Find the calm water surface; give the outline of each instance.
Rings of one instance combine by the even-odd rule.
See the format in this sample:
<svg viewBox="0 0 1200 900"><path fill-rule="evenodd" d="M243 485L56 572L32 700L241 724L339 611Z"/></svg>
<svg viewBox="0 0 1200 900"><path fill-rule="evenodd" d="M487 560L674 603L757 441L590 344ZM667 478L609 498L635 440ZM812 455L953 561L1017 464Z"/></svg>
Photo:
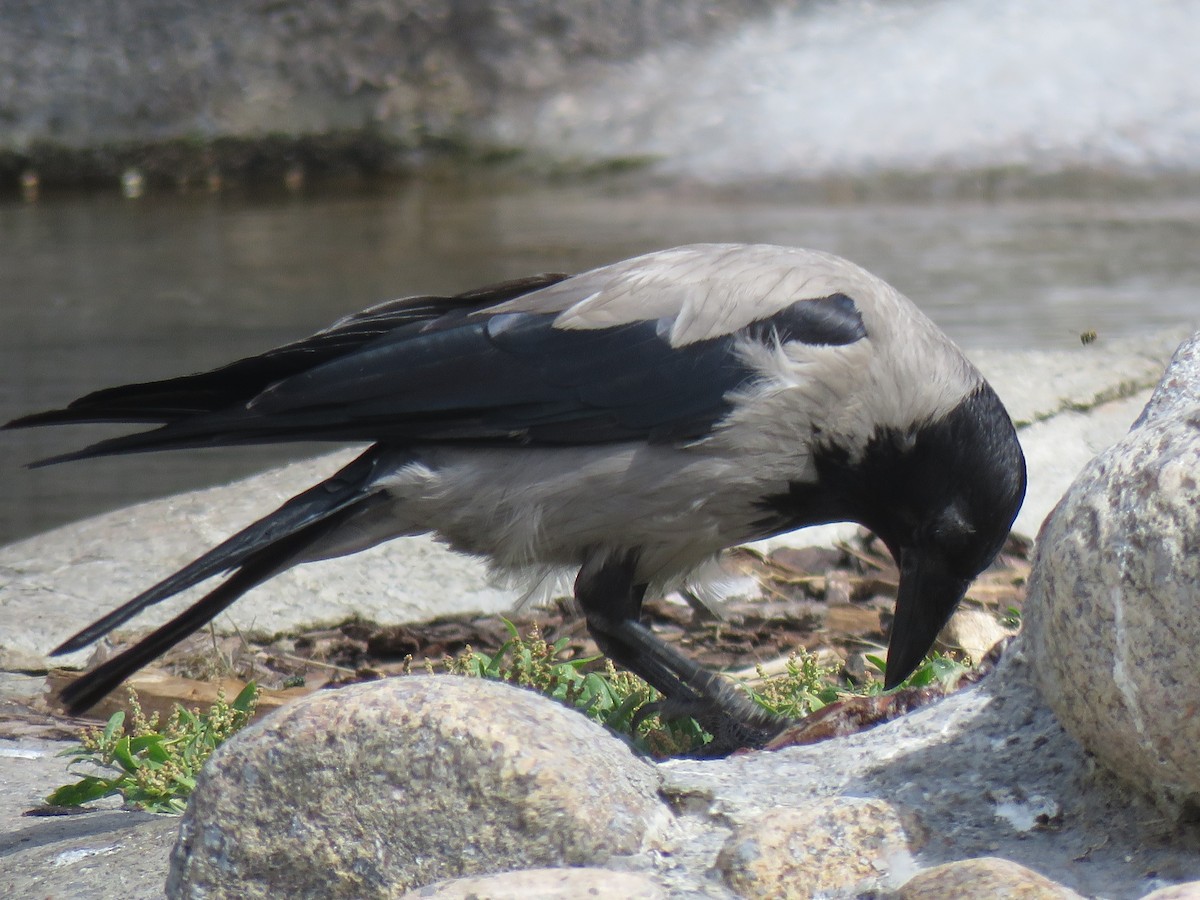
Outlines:
<svg viewBox="0 0 1200 900"><path fill-rule="evenodd" d="M646 251L692 241L761 241L821 248L850 257L898 286L965 347L1068 347L1090 328L1105 338L1153 331L1200 318L1200 202L1193 199L881 205L823 205L697 189L616 187L597 182L567 187L411 183L347 195L252 199L241 197L51 198L35 204L0 206L0 420L65 403L94 388L206 369L310 333L339 316L391 297L424 292L451 292L538 271L573 271ZM0 543L127 503L245 474L317 447L262 448L152 455L25 471L21 464L107 434L107 429L75 427L0 433Z"/></svg>

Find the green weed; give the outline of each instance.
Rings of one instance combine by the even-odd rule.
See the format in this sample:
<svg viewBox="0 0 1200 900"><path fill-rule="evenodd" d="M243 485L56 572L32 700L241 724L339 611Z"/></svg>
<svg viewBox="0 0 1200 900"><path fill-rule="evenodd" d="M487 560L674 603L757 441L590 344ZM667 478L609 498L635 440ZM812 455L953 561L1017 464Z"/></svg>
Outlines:
<svg viewBox="0 0 1200 900"><path fill-rule="evenodd" d="M638 748L657 756L680 755L701 746L710 736L692 719L662 720L657 714L639 715L643 708L661 699L657 691L632 673L618 670L606 659L600 669L595 665L602 657L562 658L569 638L548 643L534 624L524 638L513 623L504 620L510 638L493 654L480 653L468 647L462 654L446 661L447 670L456 674L495 679L529 688L577 709L616 732L627 735Z"/></svg>
<svg viewBox="0 0 1200 900"><path fill-rule="evenodd" d="M160 728L158 713L146 718L134 690L129 690L131 715L128 730L125 711L114 712L104 727L89 728L83 733L79 746L67 749L58 755L75 758L73 764L86 763L115 772L112 776L86 775L77 782L59 787L45 799L51 806L76 806L108 796L121 795L127 805L157 813L181 813L194 786L196 776L216 747L248 722L254 710L258 694L257 686L250 682L230 704L221 693L208 711L188 710L177 704L164 726Z"/></svg>
<svg viewBox="0 0 1200 900"><path fill-rule="evenodd" d="M124 712L113 713L105 726L86 729L78 745L59 754L113 772L112 776L86 775L77 782L59 787L45 799L52 806L75 806L119 794L127 805L159 813L179 813L184 809L198 773L216 747L250 721L257 701L258 690L252 682L230 703L221 695L206 713L177 706L161 729L156 715L145 717L135 692L129 689L131 714L128 729ZM445 660L445 669L454 674L504 681L537 691L579 711L615 732L626 736L638 748L658 758L688 754L712 738L693 718L662 719L653 708L662 698L649 684L598 656L566 658L568 637L548 643L534 624L524 636L506 619L509 638L494 654L481 653L470 648ZM878 656L867 656L882 678L851 686L839 681L836 667L821 664L816 657L801 649L789 657L783 674L767 678L759 668L760 682L745 688L753 701L775 716L798 720L840 699L856 695L881 693L886 662ZM901 687L926 687L937 681L953 686L969 669L969 664L941 654L931 654Z"/></svg>

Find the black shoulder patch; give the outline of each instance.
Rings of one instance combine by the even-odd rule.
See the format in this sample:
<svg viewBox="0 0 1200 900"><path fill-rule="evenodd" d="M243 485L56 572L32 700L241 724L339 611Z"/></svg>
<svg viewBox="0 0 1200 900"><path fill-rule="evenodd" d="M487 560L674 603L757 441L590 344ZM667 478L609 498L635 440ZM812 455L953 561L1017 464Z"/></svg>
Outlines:
<svg viewBox="0 0 1200 900"><path fill-rule="evenodd" d="M779 340L799 342L816 345L849 345L868 336L859 310L853 299L840 292L827 297L798 301L770 317L750 324L746 330L756 340L765 341L776 335Z"/></svg>

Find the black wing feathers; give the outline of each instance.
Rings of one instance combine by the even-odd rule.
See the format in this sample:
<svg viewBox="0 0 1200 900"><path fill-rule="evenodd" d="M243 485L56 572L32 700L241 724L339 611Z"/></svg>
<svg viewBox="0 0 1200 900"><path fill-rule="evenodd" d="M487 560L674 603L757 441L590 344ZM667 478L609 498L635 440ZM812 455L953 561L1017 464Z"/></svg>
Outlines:
<svg viewBox="0 0 1200 900"><path fill-rule="evenodd" d="M348 442L454 442L565 445L637 440L691 440L706 434L731 409L729 394L757 375L735 349L738 340L797 341L813 344L847 344L866 336L855 302L843 294L796 302L736 333L682 346L670 345L671 319L639 320L601 329L554 328L556 314L513 312L487 315L485 309L509 294L560 278L542 275L542 281L517 283L448 300L421 298L384 305L349 318L315 337L213 372L153 385L129 387L125 396L103 401L104 391L76 403L61 415L87 412L88 403L114 415L137 407L139 389L157 413L167 406L158 400L174 391L194 408L153 431L115 438L40 464L119 453L177 448L320 439ZM233 400L218 407L216 396ZM13 424L34 424L31 417Z"/></svg>
<svg viewBox="0 0 1200 900"><path fill-rule="evenodd" d="M129 676L208 623L249 590L302 560L308 548L336 530L379 495L371 495L355 505L344 506L293 531L282 534L245 556L233 574L208 594L128 649L85 674L62 690L61 698L70 714L77 715L91 707ZM111 623L96 636L78 646L85 646L120 623ZM80 634L86 634L96 629L98 623ZM65 652L66 644L54 653Z"/></svg>
<svg viewBox="0 0 1200 900"><path fill-rule="evenodd" d="M212 371L153 382L121 386L93 392L62 409L22 417L6 424L5 429L61 423L112 422L169 422L247 402L274 383L352 353L389 332L410 333L451 326L472 312L557 283L568 276L561 274L543 274L497 284L450 297L432 296L409 297L384 303L346 317L313 336L219 368Z"/></svg>

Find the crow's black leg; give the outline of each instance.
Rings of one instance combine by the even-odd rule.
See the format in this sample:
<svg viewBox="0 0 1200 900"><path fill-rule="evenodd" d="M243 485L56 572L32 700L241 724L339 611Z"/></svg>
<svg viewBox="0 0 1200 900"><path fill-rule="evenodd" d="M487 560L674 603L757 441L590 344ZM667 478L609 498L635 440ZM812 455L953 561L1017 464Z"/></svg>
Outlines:
<svg viewBox="0 0 1200 900"><path fill-rule="evenodd" d="M634 551L590 563L581 568L574 591L585 613L589 631L604 654L644 679L668 699L657 707L665 715L693 715L715 738L705 750L708 755L723 755L737 749L762 746L790 723L762 710L728 680L704 668L655 636L639 619L647 585L634 583L638 555Z"/></svg>

